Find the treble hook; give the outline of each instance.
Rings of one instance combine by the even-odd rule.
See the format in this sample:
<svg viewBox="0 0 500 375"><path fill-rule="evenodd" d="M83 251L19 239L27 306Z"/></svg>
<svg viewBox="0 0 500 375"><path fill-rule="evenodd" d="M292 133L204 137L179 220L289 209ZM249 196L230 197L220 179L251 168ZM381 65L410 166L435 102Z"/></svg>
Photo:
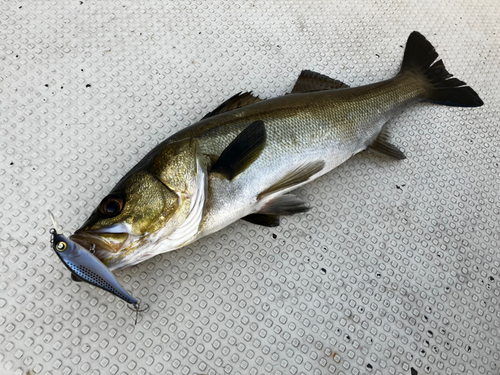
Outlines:
<svg viewBox="0 0 500 375"><path fill-rule="evenodd" d="M132 307L129 306L131 305L127 305L128 308L135 311L136 314L135 321L134 325L137 325L138 315L139 313L146 312L149 310L149 305L147 304L145 305L147 306L142 309L141 310L140 303L139 301L138 303L132 304Z"/></svg>

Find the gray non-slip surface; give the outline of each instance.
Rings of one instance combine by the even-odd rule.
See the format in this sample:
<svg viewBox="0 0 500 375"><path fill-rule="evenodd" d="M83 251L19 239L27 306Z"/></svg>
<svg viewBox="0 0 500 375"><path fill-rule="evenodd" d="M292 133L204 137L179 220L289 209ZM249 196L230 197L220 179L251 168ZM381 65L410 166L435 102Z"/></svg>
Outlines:
<svg viewBox="0 0 500 375"><path fill-rule="evenodd" d="M245 2L201 1L99 1L0 2L0 374L478 374L499 374L500 360L499 137L499 4L494 1L249 1ZM279 227L270 229L240 222L184 248L115 273L124 287L151 307L134 327L134 315L120 299L86 284L75 283L50 248L48 208L53 211L68 235L77 229L114 184L154 146L178 130L193 123L235 93L251 91L264 98L279 96L290 90L301 70L309 68L356 87L388 78L398 72L407 36L417 29L433 43L449 70L476 90L486 104L480 108L455 108L419 103L391 121L392 142L403 149L408 159L398 162L368 153L359 154L332 172L295 192L313 206L309 213L283 219Z"/></svg>

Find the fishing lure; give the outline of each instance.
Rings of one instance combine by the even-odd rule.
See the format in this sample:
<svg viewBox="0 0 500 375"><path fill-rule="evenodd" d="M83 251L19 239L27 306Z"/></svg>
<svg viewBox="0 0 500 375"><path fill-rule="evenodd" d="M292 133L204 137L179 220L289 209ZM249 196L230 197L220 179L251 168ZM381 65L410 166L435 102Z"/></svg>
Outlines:
<svg viewBox="0 0 500 375"><path fill-rule="evenodd" d="M139 301L132 296L120 285L118 281L112 273L97 257L80 245L70 240L61 234L57 232L57 225L51 212L49 210L49 214L53 222L55 228L50 229L52 247L55 252L64 265L70 270L73 280L85 282L107 291L120 298L133 306L133 310L136 311L136 316L135 323L137 323L137 317L138 313L147 311L148 307L141 310Z"/></svg>

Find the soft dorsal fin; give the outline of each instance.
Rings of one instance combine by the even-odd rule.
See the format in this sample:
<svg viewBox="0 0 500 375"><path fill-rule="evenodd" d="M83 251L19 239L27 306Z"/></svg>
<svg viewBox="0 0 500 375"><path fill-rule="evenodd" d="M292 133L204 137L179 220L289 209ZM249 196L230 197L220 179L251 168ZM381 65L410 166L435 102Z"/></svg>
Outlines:
<svg viewBox="0 0 500 375"><path fill-rule="evenodd" d="M217 108L205 115L202 119L204 119L215 116L221 113L227 112L241 107L263 101L263 99L261 99L248 92L244 93L240 92L227 100L217 107Z"/></svg>
<svg viewBox="0 0 500 375"><path fill-rule="evenodd" d="M292 93L305 93L309 92L325 90L338 89L349 88L349 86L340 81L328 77L328 76L308 70L303 70L297 80L291 92Z"/></svg>
<svg viewBox="0 0 500 375"><path fill-rule="evenodd" d="M266 130L263 121L259 120L251 124L242 131L226 148L221 154L211 169L211 172L221 173L229 180L233 179L242 172L257 159L265 145L266 139Z"/></svg>
<svg viewBox="0 0 500 375"><path fill-rule="evenodd" d="M305 164L297 168L286 175L274 184L258 195L258 199L260 199L275 192L289 188L293 187L299 184L307 181L314 175L318 173L323 169L325 165L325 161L316 161L309 163Z"/></svg>

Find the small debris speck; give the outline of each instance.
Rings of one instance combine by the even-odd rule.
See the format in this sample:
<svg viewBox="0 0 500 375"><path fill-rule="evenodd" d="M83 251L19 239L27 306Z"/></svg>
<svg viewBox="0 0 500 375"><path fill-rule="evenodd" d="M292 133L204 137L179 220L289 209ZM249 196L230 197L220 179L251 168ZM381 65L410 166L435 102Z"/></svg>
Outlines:
<svg viewBox="0 0 500 375"><path fill-rule="evenodd" d="M91 84L86 84L87 89L88 88L91 87Z"/></svg>

